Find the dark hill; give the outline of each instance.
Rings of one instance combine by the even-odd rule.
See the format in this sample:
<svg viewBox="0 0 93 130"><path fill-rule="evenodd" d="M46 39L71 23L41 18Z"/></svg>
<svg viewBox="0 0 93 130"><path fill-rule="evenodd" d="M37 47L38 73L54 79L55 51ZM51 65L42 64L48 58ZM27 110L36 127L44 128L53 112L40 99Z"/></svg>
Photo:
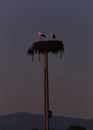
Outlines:
<svg viewBox="0 0 93 130"><path fill-rule="evenodd" d="M44 121L43 120L43 116L41 115L34 115L29 113L23 112L22 113L18 113L9 115L0 116L0 130L30 130L34 128L37 128L43 130L43 125ZM50 126L51 130L68 130L66 129L72 125L81 125L83 127L88 128L85 130L93 130L93 119L89 120L86 120L77 118L73 118L63 117L55 116L51 118L50 119Z"/></svg>

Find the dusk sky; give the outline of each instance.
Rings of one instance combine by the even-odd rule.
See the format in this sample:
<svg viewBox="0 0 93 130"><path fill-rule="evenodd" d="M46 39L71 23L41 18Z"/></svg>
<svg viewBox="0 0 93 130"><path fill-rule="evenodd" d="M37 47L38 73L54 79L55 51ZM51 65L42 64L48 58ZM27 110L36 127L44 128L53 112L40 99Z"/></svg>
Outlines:
<svg viewBox="0 0 93 130"><path fill-rule="evenodd" d="M43 114L43 99L44 95L43 84L43 55L39 63L38 59L38 55L36 55L33 63L31 57L27 55L27 50L34 42L39 40L37 34L37 28L39 27L47 36L46 40L50 39L50 31L52 27L55 32L57 39L63 41L65 48L65 52L62 58L58 55L49 54L49 77L50 99L50 108L53 112L53 115L73 117L85 118L93 118L93 1L91 0L38 0L0 0L0 115L9 114L19 112L29 112L33 114Z"/></svg>

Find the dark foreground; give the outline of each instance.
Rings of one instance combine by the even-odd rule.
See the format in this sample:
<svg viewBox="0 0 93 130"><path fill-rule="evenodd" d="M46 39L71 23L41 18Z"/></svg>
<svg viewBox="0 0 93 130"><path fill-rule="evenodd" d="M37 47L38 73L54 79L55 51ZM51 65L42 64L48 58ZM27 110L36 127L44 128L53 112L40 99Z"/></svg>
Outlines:
<svg viewBox="0 0 93 130"><path fill-rule="evenodd" d="M35 115L28 113L22 113L24 112L15 114L0 116L0 130L29 130L37 128L41 130L43 130L43 125L44 121L43 120L43 116L41 115ZM86 130L93 130L93 119L89 120L87 120L76 118L60 117L54 116L56 117L51 117L50 120L50 129L53 130L67 130L67 128L68 128L72 125L79 125L86 128Z"/></svg>

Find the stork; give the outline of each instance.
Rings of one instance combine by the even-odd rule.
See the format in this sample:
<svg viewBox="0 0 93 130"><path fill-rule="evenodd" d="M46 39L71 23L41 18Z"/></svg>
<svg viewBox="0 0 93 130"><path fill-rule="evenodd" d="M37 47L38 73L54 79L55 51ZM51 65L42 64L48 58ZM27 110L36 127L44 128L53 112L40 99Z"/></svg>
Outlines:
<svg viewBox="0 0 93 130"><path fill-rule="evenodd" d="M40 38L41 40L43 36L45 39L46 37L46 36L43 32L42 33L39 29L38 27L38 35Z"/></svg>
<svg viewBox="0 0 93 130"><path fill-rule="evenodd" d="M50 35L53 39L57 39L56 38L55 34L53 30L51 30Z"/></svg>

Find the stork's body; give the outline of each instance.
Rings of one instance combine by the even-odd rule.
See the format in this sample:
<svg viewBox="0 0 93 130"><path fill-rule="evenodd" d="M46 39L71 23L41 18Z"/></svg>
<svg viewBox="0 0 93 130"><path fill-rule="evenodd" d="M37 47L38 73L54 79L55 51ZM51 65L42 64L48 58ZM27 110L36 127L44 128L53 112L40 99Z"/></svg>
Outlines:
<svg viewBox="0 0 93 130"><path fill-rule="evenodd" d="M51 30L50 35L52 38L52 39L56 39L55 33L52 31Z"/></svg>
<svg viewBox="0 0 93 130"><path fill-rule="evenodd" d="M46 36L43 32L39 31L39 28L38 31L38 35L41 41L42 37L46 38Z"/></svg>

